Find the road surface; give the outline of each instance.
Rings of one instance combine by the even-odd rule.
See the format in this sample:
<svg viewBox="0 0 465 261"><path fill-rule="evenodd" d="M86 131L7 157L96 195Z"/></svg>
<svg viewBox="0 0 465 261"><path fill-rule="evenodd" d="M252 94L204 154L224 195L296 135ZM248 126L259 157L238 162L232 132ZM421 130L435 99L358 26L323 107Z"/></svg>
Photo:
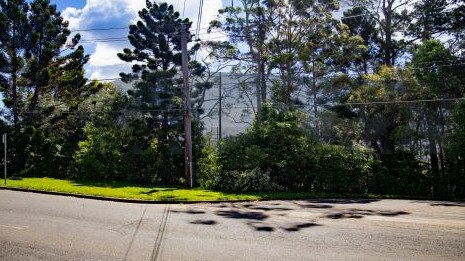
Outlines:
<svg viewBox="0 0 465 261"><path fill-rule="evenodd" d="M465 261L465 204L449 202L402 200L365 200L361 199L278 201L244 203L155 205L108 202L85 199L0 190L0 260L235 260L458 260Z"/></svg>

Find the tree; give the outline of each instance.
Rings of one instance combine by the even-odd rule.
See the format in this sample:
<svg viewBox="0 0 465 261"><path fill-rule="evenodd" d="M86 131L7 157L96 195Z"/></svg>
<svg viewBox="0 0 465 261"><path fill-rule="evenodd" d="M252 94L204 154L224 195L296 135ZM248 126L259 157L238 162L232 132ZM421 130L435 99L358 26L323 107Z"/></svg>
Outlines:
<svg viewBox="0 0 465 261"><path fill-rule="evenodd" d="M134 120L146 125L147 133L147 140L154 144L159 154L160 167L159 171L163 182L177 183L182 172L183 160L183 135L182 122L184 110L182 102L180 68L182 64L181 57L181 29L184 25L188 30L192 24L189 20L180 18L180 14L172 6L165 3L159 4L146 1L146 7L139 12L139 21L134 25L130 25L129 39L133 49L125 49L118 55L123 61L133 63L132 73L121 73L122 81L130 82L135 81L134 90L129 91L134 100L133 109L137 109L138 115ZM194 155L200 151L201 124L197 121L193 126L194 146ZM197 62L191 60L190 65L191 75L201 75L205 69ZM195 88L192 93L194 102L201 90ZM188 52L192 55L199 47L197 44ZM197 85L197 88L210 88L210 84ZM150 144L146 143L144 149Z"/></svg>
<svg viewBox="0 0 465 261"><path fill-rule="evenodd" d="M83 68L89 58L84 52L83 46L78 46L80 36L76 35L69 41L70 32L68 24L57 10L55 5L51 5L49 0L34 0L29 4L22 1L1 1L0 26L0 60L4 60L0 82L5 105L11 112L14 129L12 145L15 165L13 171L19 171L25 168L41 171L37 167L38 162L53 162L54 155L61 155L56 148L68 147L71 151L66 152L69 160L72 155L72 151L77 145L77 141L68 139L80 131L76 124L68 119L68 112L78 107L79 103L96 91L93 85L86 85ZM62 160L63 164L51 164L47 169L47 173L52 168L68 165Z"/></svg>
<svg viewBox="0 0 465 261"><path fill-rule="evenodd" d="M44 106L43 100L47 99L56 103L61 103L74 108L84 99L89 95L95 91L89 90L89 84L87 87L83 68L90 56L84 54L84 50L82 46L78 46L81 35L77 34L68 42L71 32L68 28L68 24L57 10L55 5L51 5L49 0L35 0L30 4L31 8L28 18L30 20L31 26L28 36L28 45L25 49L25 56L27 60L22 76L27 91L25 103L27 106L27 111L37 111ZM28 124L32 123L34 119L39 120L38 114L29 114L25 119Z"/></svg>
<svg viewBox="0 0 465 261"><path fill-rule="evenodd" d="M409 12L406 6L414 1L412 0L351 0L353 6L366 6L367 13L371 19L373 19L376 23L376 29L378 34L377 41L379 43L379 47L378 51L380 59L379 63L390 66L398 64L398 60L407 49L406 48L410 45L402 38L397 40L396 35L401 34L404 32L409 24L410 19Z"/></svg>
<svg viewBox="0 0 465 261"><path fill-rule="evenodd" d="M1 64L0 71L0 79L1 89L4 99L4 105L12 111L12 120L16 133L20 130L19 120L20 120L21 95L18 84L18 79L25 63L24 59L21 54L26 47L27 41L26 41L30 26L27 17L27 13L29 9L29 5L23 0L0 0L0 60Z"/></svg>
<svg viewBox="0 0 465 261"><path fill-rule="evenodd" d="M256 73L255 93L256 97L256 115L259 123L261 120L261 112L263 103L267 100L268 89L266 84L267 80L267 61L266 42L268 33L272 28L272 20L274 16L274 12L281 1L268 0L264 1L258 0L240 0L240 4L233 6L228 6L223 9L219 10L219 18L211 22L211 27L220 29L227 33L232 43L244 43L246 47L244 50L236 47L237 51L230 58L240 63L236 68L245 68L237 72L252 72Z"/></svg>
<svg viewBox="0 0 465 261"><path fill-rule="evenodd" d="M363 137L368 144L380 155L384 154L391 155L395 154L397 150L401 149L399 136L398 135L401 129L408 125L410 117L410 110L406 105L394 102L401 100L408 100L414 98L413 94L418 93L419 86L411 72L386 66L382 66L379 72L375 74L365 76L363 84L354 88L350 93L348 101L356 103L368 103L358 110L364 126Z"/></svg>
<svg viewBox="0 0 465 261"><path fill-rule="evenodd" d="M314 101L318 92L316 89L316 82L318 77L325 73L323 72L317 72L323 64L333 64L334 60L329 61L329 59L338 57L337 53L341 44L341 40L344 33L343 25L336 20L332 18L331 11L336 10L339 5L329 3L323 6L315 2L300 1L272 1L273 10L269 10L276 13L275 17L272 21L273 28L270 32L269 40L267 40L267 50L269 54L269 71L279 75L280 81L274 89L274 96L287 108L291 108L293 102L300 102L293 100L292 96L301 84L303 78L306 73L311 74L312 79L311 92L314 96Z"/></svg>
<svg viewBox="0 0 465 261"><path fill-rule="evenodd" d="M465 152L463 148L465 147L465 102L462 101L455 104L452 117L453 121L455 127L452 133L448 136L447 153L447 164L448 168L447 170L448 174L447 181L447 189L449 193L458 197L463 197L465 194Z"/></svg>
<svg viewBox="0 0 465 261"><path fill-rule="evenodd" d="M419 94L422 99L443 99L460 98L465 95L465 79L461 73L465 67L459 63L458 58L453 55L439 40L426 40L418 49L414 54L411 65L416 77L421 85L421 89ZM444 152L446 131L451 128L451 124L450 117L452 110L450 103L428 103L423 105L416 119L421 119L423 127L429 146L430 163L432 176L436 180L435 185L441 190L445 189L445 165Z"/></svg>
<svg viewBox="0 0 465 261"><path fill-rule="evenodd" d="M379 64L380 56L378 52L380 45L378 35L378 31L376 28L376 22L374 18L370 16L370 13L367 8L362 6L363 7L355 7L344 11L341 21L349 27L351 37L352 36L359 36L363 39L364 43L367 48L358 59L354 59L355 71L361 74L366 74L372 71L372 68L377 68Z"/></svg>
<svg viewBox="0 0 465 261"><path fill-rule="evenodd" d="M414 11L410 14L412 21L408 27L409 31L408 34L416 39L420 39L424 41L431 39L435 34L443 32L447 30L447 24L449 19L448 14L446 10L449 4L447 0L421 0L414 3Z"/></svg>

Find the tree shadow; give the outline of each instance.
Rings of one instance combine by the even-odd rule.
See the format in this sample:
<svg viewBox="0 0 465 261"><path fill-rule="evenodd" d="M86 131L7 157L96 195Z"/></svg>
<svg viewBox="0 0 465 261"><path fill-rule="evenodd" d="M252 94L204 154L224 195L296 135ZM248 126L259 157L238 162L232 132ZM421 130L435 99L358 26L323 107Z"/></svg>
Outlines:
<svg viewBox="0 0 465 261"><path fill-rule="evenodd" d="M98 181L80 180L71 180L73 184L73 186L80 187L87 186L87 187L110 188L115 188L134 187L151 189L150 191L146 192L141 192L141 194L150 194L163 191L165 192L177 190L178 188L174 186L157 186L157 188L154 188L154 185L145 183L136 183L117 181L112 181L102 182Z"/></svg>
<svg viewBox="0 0 465 261"><path fill-rule="evenodd" d="M377 199L313 199L311 200L285 201L283 202L268 202L264 201L258 203L254 202L238 203L220 203L211 205L213 214L220 217L239 220L256 231L261 232L275 232L279 230L286 232L295 232L314 227L323 226L323 224L315 222L315 219L361 219L367 216L376 216L393 217L403 215L408 215L411 213L403 211L383 210L356 208L347 207L342 205L352 204L357 205L367 204L378 201ZM218 223L217 221L211 222L213 220L194 220L190 224L214 225ZM207 214L202 210L191 209L172 212L192 214ZM309 213L312 213L308 215L292 215L293 211ZM315 212L310 210L315 208Z"/></svg>
<svg viewBox="0 0 465 261"><path fill-rule="evenodd" d="M271 226L265 225L260 222L248 222L247 225L248 225L257 231L262 232L271 232L275 231L275 228Z"/></svg>
<svg viewBox="0 0 465 261"><path fill-rule="evenodd" d="M346 198L337 198L333 199L320 199L302 200L302 202L303 202L315 204L368 204L370 203L380 201L377 199L360 199L352 198L354 199Z"/></svg>
<svg viewBox="0 0 465 261"><path fill-rule="evenodd" d="M247 211L227 210L220 210L215 212L217 214L216 215L228 218L236 219L257 220L264 220L270 217L262 212L252 211Z"/></svg>
<svg viewBox="0 0 465 261"><path fill-rule="evenodd" d="M273 207L263 206L252 205L248 206L243 206L249 209L255 210L268 211L287 211L294 210L293 208L279 207Z"/></svg>
<svg viewBox="0 0 465 261"><path fill-rule="evenodd" d="M334 206L327 204L317 204L309 203L311 204L304 203L304 204L296 202L294 202L294 204L302 208L308 208L325 209L329 209L334 207Z"/></svg>
<svg viewBox="0 0 465 261"><path fill-rule="evenodd" d="M136 187L134 186L146 188L151 188L152 186L145 184L140 184L125 182L114 181L104 182L97 181L81 180L72 180L74 186L79 187L87 186L88 187L110 188L115 188L132 187Z"/></svg>
<svg viewBox="0 0 465 261"><path fill-rule="evenodd" d="M195 220L188 223L192 224L205 225L216 225L218 222L214 220Z"/></svg>
<svg viewBox="0 0 465 261"><path fill-rule="evenodd" d="M317 226L321 226L323 225L319 224L313 222L309 222L307 223L303 223L291 226L292 227L283 227L282 229L288 232L296 232L301 230L301 229L313 227Z"/></svg>
<svg viewBox="0 0 465 261"><path fill-rule="evenodd" d="M430 203L430 206L438 206L455 207L465 207L465 202L442 202L440 203Z"/></svg>
<svg viewBox="0 0 465 261"><path fill-rule="evenodd" d="M205 214L206 212L201 210L189 209L185 210L171 210L172 213L181 213L197 215L201 214Z"/></svg>
<svg viewBox="0 0 465 261"><path fill-rule="evenodd" d="M337 212L327 214L323 217L333 219L344 219L349 218L356 219L360 219L366 216L380 216L393 217L401 215L406 215L410 214L409 212L401 211L382 211L368 210L354 209L350 209L348 210L344 210Z"/></svg>
<svg viewBox="0 0 465 261"><path fill-rule="evenodd" d="M150 195L159 191L160 190L154 189L151 190L146 192L142 192L139 194Z"/></svg>

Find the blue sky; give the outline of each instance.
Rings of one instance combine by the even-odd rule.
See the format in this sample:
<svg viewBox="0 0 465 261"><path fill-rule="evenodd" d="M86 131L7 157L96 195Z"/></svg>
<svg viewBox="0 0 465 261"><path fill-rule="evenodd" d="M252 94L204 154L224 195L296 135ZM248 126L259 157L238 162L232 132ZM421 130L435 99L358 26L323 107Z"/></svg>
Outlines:
<svg viewBox="0 0 465 261"><path fill-rule="evenodd" d="M137 12L145 6L145 0L51 0L51 3L56 4L65 19L69 21L71 31L76 30L100 28L104 28L127 27L131 24L137 22ZM117 54L125 48L131 47L126 40L120 41L95 42L94 39L117 38L126 39L128 32L127 28L124 30L115 30L99 31L79 32L82 36L82 40L91 40L91 42L83 43L85 50L90 56L90 60L86 68L86 76L91 79L97 79L118 78L120 72L129 72L131 68L130 64L125 63L118 59ZM216 17L218 9L222 8L225 4L230 4L232 0L204 0L203 17L201 27L207 27L209 22ZM185 16L189 18L196 24L200 0L186 0ZM176 10L182 12L184 0L163 0L171 4L173 4ZM218 35L210 35L207 37L218 37Z"/></svg>
<svg viewBox="0 0 465 261"><path fill-rule="evenodd" d="M63 10L68 7L83 8L87 0L51 0L51 3L56 4L59 10Z"/></svg>

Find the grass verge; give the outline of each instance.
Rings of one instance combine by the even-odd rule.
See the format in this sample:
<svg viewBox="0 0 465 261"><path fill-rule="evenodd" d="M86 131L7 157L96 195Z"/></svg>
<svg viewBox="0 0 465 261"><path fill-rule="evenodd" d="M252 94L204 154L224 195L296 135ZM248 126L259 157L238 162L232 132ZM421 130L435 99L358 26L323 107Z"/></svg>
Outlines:
<svg viewBox="0 0 465 261"><path fill-rule="evenodd" d="M72 194L125 199L155 201L222 201L257 200L261 199L258 195L248 194L237 194L217 192L198 188L192 189L188 189L172 187L154 187L131 184L119 182L99 183L74 181L49 178L21 178L17 179L8 179L6 187L2 181L0 187L27 189L42 191L67 193Z"/></svg>
<svg viewBox="0 0 465 261"><path fill-rule="evenodd" d="M36 190L41 191L65 193L79 195L103 197L121 199L153 201L175 201L185 202L192 201L196 202L201 201L242 201L292 199L339 198L360 198L383 199L389 198L394 199L398 198L402 199L432 199L425 197L414 197L394 195L352 194L330 193L300 192L278 192L244 193L240 194L219 192L198 188L190 189L171 187L159 187L145 186L138 184L134 184L119 182L98 183L98 182L64 180L51 178L17 178L13 179L8 179L6 187L1 179L0 183L1 187Z"/></svg>

